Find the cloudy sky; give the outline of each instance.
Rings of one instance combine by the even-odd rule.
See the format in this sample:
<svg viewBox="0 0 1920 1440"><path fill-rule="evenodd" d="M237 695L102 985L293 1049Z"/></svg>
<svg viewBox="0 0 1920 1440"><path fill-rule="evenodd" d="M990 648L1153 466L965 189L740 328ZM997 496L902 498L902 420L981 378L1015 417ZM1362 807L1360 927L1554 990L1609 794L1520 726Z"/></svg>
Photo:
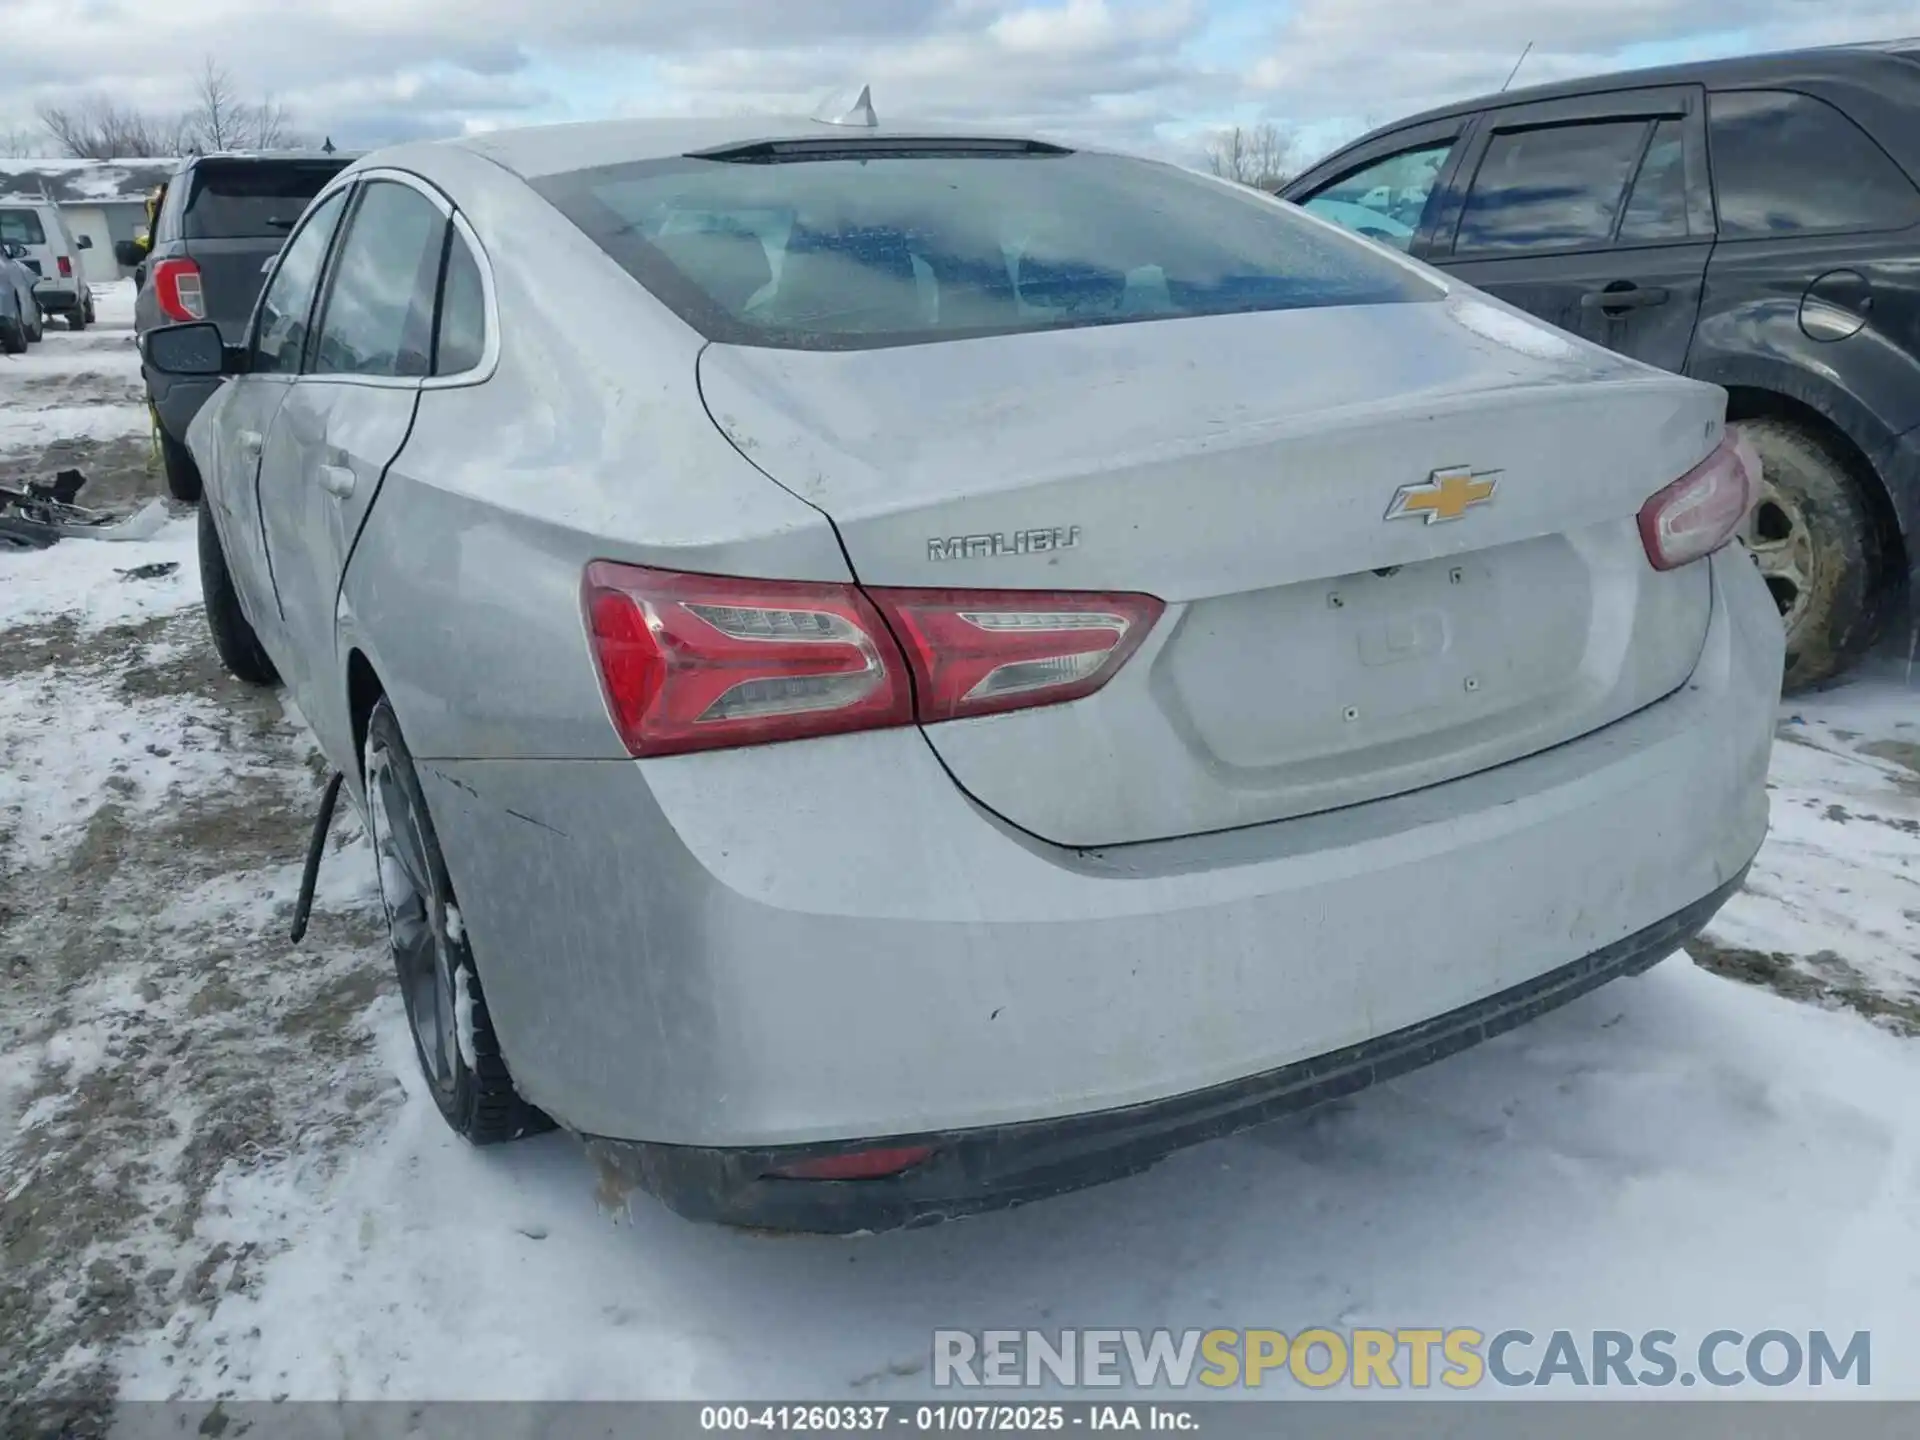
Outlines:
<svg viewBox="0 0 1920 1440"><path fill-rule="evenodd" d="M1274 120L1316 154L1364 127L1440 101L1497 88L1529 39L1533 41L1519 84L1665 60L1913 33L1920 25L1914 0L1100 0L0 0L0 134L32 128L36 106L99 94L153 109L183 108L194 73L211 55L250 93L276 96L306 129L349 147L489 127L617 115L810 108L822 91L849 81L870 81L882 114L973 118L1188 158L1223 124Z"/></svg>

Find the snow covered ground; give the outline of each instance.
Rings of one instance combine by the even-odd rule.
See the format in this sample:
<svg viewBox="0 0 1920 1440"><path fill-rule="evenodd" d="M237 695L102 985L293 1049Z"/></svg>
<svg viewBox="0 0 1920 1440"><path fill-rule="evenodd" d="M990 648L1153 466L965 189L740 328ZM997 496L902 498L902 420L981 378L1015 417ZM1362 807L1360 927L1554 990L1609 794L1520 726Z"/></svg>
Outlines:
<svg viewBox="0 0 1920 1440"><path fill-rule="evenodd" d="M935 1327L1472 1325L1482 1329L1872 1330L1874 1395L1920 1395L1920 1029L1920 715L1903 654L1878 657L1845 687L1783 708L1774 768L1774 830L1748 885L1698 948L1466 1054L1323 1111L1179 1155L1138 1179L938 1229L850 1241L768 1237L687 1225L644 1199L610 1214L578 1145L560 1134L479 1154L450 1139L421 1088L374 922L371 861L351 820L338 825L312 934L297 952L284 939L318 775L296 715L218 674L197 616L190 524L134 546L69 542L39 555L0 555L0 1255L0 1394L470 1398L829 1396L885 1400L925 1394ZM77 462L110 497L158 493L143 450L124 289L103 296L101 326L0 363L0 475ZM119 573L151 561L179 567L154 579Z"/></svg>

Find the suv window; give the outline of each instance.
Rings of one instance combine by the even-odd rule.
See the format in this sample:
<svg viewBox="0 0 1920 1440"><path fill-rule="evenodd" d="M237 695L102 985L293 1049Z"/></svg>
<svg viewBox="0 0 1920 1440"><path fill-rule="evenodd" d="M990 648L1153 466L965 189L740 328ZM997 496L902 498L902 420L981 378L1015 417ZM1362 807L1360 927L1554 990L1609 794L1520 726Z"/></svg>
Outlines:
<svg viewBox="0 0 1920 1440"><path fill-rule="evenodd" d="M1898 229L1920 222L1920 194L1899 167L1849 118L1822 100L1790 91L1719 92L1709 96L1710 155L1722 237L1740 238L1806 231Z"/></svg>
<svg viewBox="0 0 1920 1440"><path fill-rule="evenodd" d="M1304 208L1351 231L1402 250L1409 249L1439 175L1454 145L1452 140L1405 151L1369 163L1317 191L1303 202Z"/></svg>
<svg viewBox="0 0 1920 1440"><path fill-rule="evenodd" d="M291 230L308 204L348 163L343 160L208 160L195 164L180 226L186 240L281 237Z"/></svg>
<svg viewBox="0 0 1920 1440"><path fill-rule="evenodd" d="M1455 252L1539 250L1607 244L1648 128L1644 120L1578 123L1496 132L1488 145L1464 205Z"/></svg>
<svg viewBox="0 0 1920 1440"><path fill-rule="evenodd" d="M327 248L345 205L346 189L327 197L288 244L278 267L261 300L250 366L251 373L296 373L300 365L315 290Z"/></svg>
<svg viewBox="0 0 1920 1440"><path fill-rule="evenodd" d="M34 211L27 209L0 209L0 242L30 245L41 245L47 242L39 216Z"/></svg>
<svg viewBox="0 0 1920 1440"><path fill-rule="evenodd" d="M1324 232L1270 197L1157 163L1111 155L1007 148L1004 142L954 142L960 148L892 149L854 142L820 153L757 150L740 158L684 157L557 174L536 180L533 186L658 298L709 339L794 349L854 349L1110 323L1311 307L1438 300L1442 289L1369 246Z"/></svg>
<svg viewBox="0 0 1920 1440"><path fill-rule="evenodd" d="M1689 233L1684 147L1684 121L1671 118L1659 121L1631 191L1621 223L1619 238L1624 241L1648 241L1686 238Z"/></svg>
<svg viewBox="0 0 1920 1440"><path fill-rule="evenodd" d="M435 302L448 221L438 207L415 189L389 180L365 184L338 253L327 295L312 367L313 373L377 376L427 376L431 371Z"/></svg>
<svg viewBox="0 0 1920 1440"><path fill-rule="evenodd" d="M434 375L455 375L478 367L484 354L486 331L484 292L480 270L465 241L456 230L451 236L441 295L433 370Z"/></svg>

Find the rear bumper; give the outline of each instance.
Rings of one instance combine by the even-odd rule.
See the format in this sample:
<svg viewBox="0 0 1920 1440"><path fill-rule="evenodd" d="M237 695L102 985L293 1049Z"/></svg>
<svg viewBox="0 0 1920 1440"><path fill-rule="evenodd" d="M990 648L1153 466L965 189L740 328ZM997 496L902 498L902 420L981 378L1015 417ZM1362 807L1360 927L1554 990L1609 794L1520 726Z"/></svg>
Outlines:
<svg viewBox="0 0 1920 1440"><path fill-rule="evenodd" d="M1712 561L1715 612L1694 678L1671 697L1591 736L1484 773L1385 801L1272 825L1100 852L1060 849L1016 831L964 798L915 731L891 731L653 761L420 761L420 768L503 1047L527 1096L580 1133L659 1146L764 1151L876 1137L967 1132L1115 1111L1301 1071L1296 1068L1491 1003L1657 928L1727 890L1763 839L1782 646L1776 610L1744 553Z"/></svg>
<svg viewBox="0 0 1920 1440"><path fill-rule="evenodd" d="M1222 1137L1359 1091L1445 1058L1561 1006L1617 977L1642 973L1696 935L1745 880L1742 873L1679 912L1580 959L1485 999L1384 1036L1242 1080L1148 1104L1056 1120L939 1134L892 1137L849 1145L769 1149L709 1149L589 1139L595 1157L625 1181L656 1195L683 1218L759 1228L842 1234L917 1226L1037 1200L1144 1170L1178 1149ZM773 1168L858 1147L933 1146L933 1157L892 1179L813 1182L772 1177Z"/></svg>
<svg viewBox="0 0 1920 1440"><path fill-rule="evenodd" d="M81 303L80 293L76 283L64 280L41 280L34 285L34 293L36 301L44 312L62 313L78 309Z"/></svg>

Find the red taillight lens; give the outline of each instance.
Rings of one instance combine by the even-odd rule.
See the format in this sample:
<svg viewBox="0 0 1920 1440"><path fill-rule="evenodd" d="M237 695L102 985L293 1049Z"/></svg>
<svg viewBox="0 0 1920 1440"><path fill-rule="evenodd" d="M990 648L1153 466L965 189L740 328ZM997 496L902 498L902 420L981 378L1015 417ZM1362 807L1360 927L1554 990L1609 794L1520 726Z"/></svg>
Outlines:
<svg viewBox="0 0 1920 1440"><path fill-rule="evenodd" d="M928 1159L934 1153L933 1147L923 1145L872 1149L800 1161L775 1168L768 1173L779 1178L818 1180L860 1180L881 1178L896 1175Z"/></svg>
<svg viewBox="0 0 1920 1440"><path fill-rule="evenodd" d="M1119 593L894 589L878 588L870 592L903 644L914 673L918 719L925 723L1078 699L1101 688L1139 646L1165 607L1156 597Z"/></svg>
<svg viewBox="0 0 1920 1440"><path fill-rule="evenodd" d="M182 323L205 319L206 314L201 277L197 264L189 259L163 259L153 265L152 276L155 298L164 314L173 321Z"/></svg>
<svg viewBox="0 0 1920 1440"><path fill-rule="evenodd" d="M879 589L867 593L852 584L740 579L595 561L586 572L584 609L611 719L632 755L654 756L965 717L1077 699L1099 689L1138 647L1165 607L1151 595L1074 592Z"/></svg>
<svg viewBox="0 0 1920 1440"><path fill-rule="evenodd" d="M1758 498L1761 470L1757 455L1746 439L1731 431L1701 464L1651 497L1639 511L1638 526L1648 558L1656 570L1671 570L1720 549L1732 537Z"/></svg>
<svg viewBox="0 0 1920 1440"><path fill-rule="evenodd" d="M73 273L72 261L69 256L63 255L57 257L58 275L63 278L71 278Z"/></svg>
<svg viewBox="0 0 1920 1440"><path fill-rule="evenodd" d="M896 647L870 602L853 585L735 579L596 562L586 572L586 599L589 627L612 719L632 754L655 755L807 737L912 722L910 686Z"/></svg>

